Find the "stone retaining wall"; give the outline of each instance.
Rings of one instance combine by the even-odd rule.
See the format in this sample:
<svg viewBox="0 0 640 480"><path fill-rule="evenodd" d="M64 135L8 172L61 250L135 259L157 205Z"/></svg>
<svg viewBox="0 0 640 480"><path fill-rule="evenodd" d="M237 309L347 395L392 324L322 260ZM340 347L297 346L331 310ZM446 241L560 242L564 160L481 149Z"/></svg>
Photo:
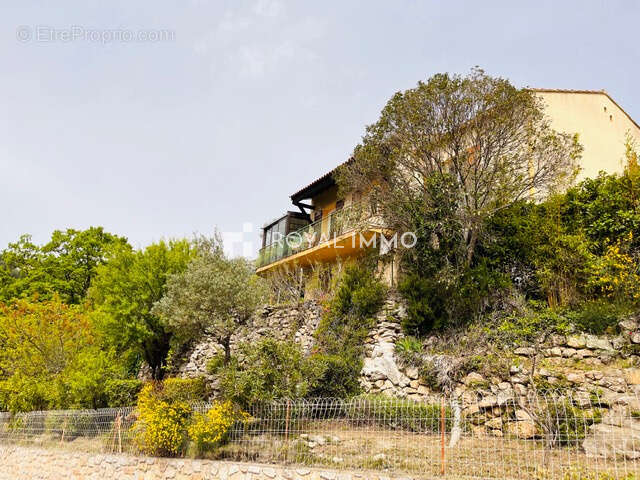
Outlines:
<svg viewBox="0 0 640 480"><path fill-rule="evenodd" d="M371 472L354 472L307 468L298 466L285 466L237 463L200 460L178 459L83 453L8 446L0 446L0 480L84 480L88 479L105 480L159 480L163 479L186 480L272 480L278 479L297 480L390 480L394 478L386 474ZM409 480L406 476L401 480Z"/></svg>
<svg viewBox="0 0 640 480"><path fill-rule="evenodd" d="M266 306L256 312L246 327L240 329L232 338L231 346L233 351L238 343L245 342L256 342L263 338L274 338L280 340L292 340L300 345L306 354L311 350L314 340L313 335L318 326L321 316L321 307L317 301L306 301L297 305L277 306ZM207 376L207 363L217 352L221 352L222 348L214 338L206 335L175 361L177 365L175 374L185 377Z"/></svg>

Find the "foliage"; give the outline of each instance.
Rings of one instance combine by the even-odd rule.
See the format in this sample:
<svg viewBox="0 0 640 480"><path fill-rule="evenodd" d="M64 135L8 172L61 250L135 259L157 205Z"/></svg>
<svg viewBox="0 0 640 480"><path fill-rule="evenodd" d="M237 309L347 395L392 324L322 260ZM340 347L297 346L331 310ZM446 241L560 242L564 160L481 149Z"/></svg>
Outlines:
<svg viewBox="0 0 640 480"><path fill-rule="evenodd" d="M191 339L204 332L214 336L225 349L225 363L229 363L231 356L230 345L231 337L238 327L245 324L260 303L266 299L267 290L263 280L255 275L253 265L244 258L229 259L225 257L220 240L216 238L210 239L201 238L196 241L198 254L183 272L173 275L169 278L166 294L159 300L153 309L152 313L161 317L164 323L182 338Z"/></svg>
<svg viewBox="0 0 640 480"><path fill-rule="evenodd" d="M584 303L577 308L566 312L566 316L569 322L573 325L580 331L598 335L609 334L615 334L619 321L629 314L630 310L628 305L624 303L613 303L607 299L596 299Z"/></svg>
<svg viewBox="0 0 640 480"><path fill-rule="evenodd" d="M144 359L150 367L154 379L162 378L167 355L171 347L172 334L152 311L153 305L162 298L166 290L166 281L170 275L184 270L195 253L188 241L184 240L162 241L149 245L144 250L135 251L128 247L123 247L116 250L107 263L98 267L96 277L88 294L96 310L93 317L104 338L104 342L115 349L119 355L125 356L134 367L139 363L139 359Z"/></svg>
<svg viewBox="0 0 640 480"><path fill-rule="evenodd" d="M7 248L0 253L0 301L8 301L15 298L30 298L36 296L41 299L52 299L55 294L65 303L78 304L83 301L94 277L98 266L104 264L112 250L128 245L126 239L106 232L100 227L92 227L83 231L71 229L54 231L51 238L46 244L39 246L33 243L30 235L23 235L17 242L9 244Z"/></svg>
<svg viewBox="0 0 640 480"><path fill-rule="evenodd" d="M107 405L110 407L127 407L135 404L139 393L143 385L142 381L135 379L111 379L106 381L105 386L105 393L107 400Z"/></svg>
<svg viewBox="0 0 640 480"><path fill-rule="evenodd" d="M371 270L362 264L358 263L347 266L339 284L337 290L331 303L331 309L335 315L354 315L361 318L373 315L378 311L384 299L385 290L383 285L371 274Z"/></svg>
<svg viewBox="0 0 640 480"><path fill-rule="evenodd" d="M96 342L95 332L86 312L80 307L62 303L55 295L51 301L32 303L25 300L18 300L9 305L0 305L0 404L0 410L22 411L67 408L95 408L108 406L108 401L105 388L106 381L123 377L124 373L112 352L100 350Z"/></svg>
<svg viewBox="0 0 640 480"><path fill-rule="evenodd" d="M633 239L633 235L630 231L625 238L620 239L614 244L607 247L605 253L591 265L591 275L589 286L602 295L618 301L625 300L632 304L640 301L640 264L629 252Z"/></svg>
<svg viewBox="0 0 640 480"><path fill-rule="evenodd" d="M602 422L602 413L600 409L585 410L573 405L568 401L562 402L550 402L538 417L539 421L542 425L546 433L549 437L549 441L554 445L574 445L585 437L589 432L591 425Z"/></svg>
<svg viewBox="0 0 640 480"><path fill-rule="evenodd" d="M166 378L162 383L162 389L160 393L161 397L169 400L173 402L177 401L192 402L203 401L207 395L205 379L201 377L191 378L181 378L173 377L171 378Z"/></svg>
<svg viewBox="0 0 640 480"><path fill-rule="evenodd" d="M368 333L373 321L372 317L381 307L384 297L385 290L383 286L373 273L371 267L364 263L357 263L346 266L342 275L338 282L333 298L329 302L328 309L324 314L316 333L320 351L332 354L342 354L346 352L360 351L364 339Z"/></svg>
<svg viewBox="0 0 640 480"><path fill-rule="evenodd" d="M144 386L139 394L137 406L138 417L132 428L134 432L137 445L140 450L147 454L159 456L179 456L186 447L188 423L192 413L192 409L188 402L182 399L176 400L165 395L162 384L151 383Z"/></svg>
<svg viewBox="0 0 640 480"><path fill-rule="evenodd" d="M366 395L353 399L347 411L347 417L357 419L371 419L379 425L387 428L407 430L415 432L439 432L442 409L440 404L430 404L404 399L395 399L380 395ZM445 423L445 431L451 432L453 416L450 407L446 405L444 409Z"/></svg>
<svg viewBox="0 0 640 480"><path fill-rule="evenodd" d="M422 352L422 343L418 338L411 336L407 336L396 341L395 348L395 352L403 365L414 365L417 363L418 359Z"/></svg>
<svg viewBox="0 0 640 480"><path fill-rule="evenodd" d="M366 261L346 265L337 279L334 296L328 302L328 308L324 313L316 332L317 352L321 355L315 357L323 373L318 385L313 391L314 395L327 395L341 397L353 396L361 391L357 379L362 366L362 356L365 339L374 323L374 316L380 308L384 299L385 289L373 272L374 267Z"/></svg>
<svg viewBox="0 0 640 480"><path fill-rule="evenodd" d="M229 401L224 402L217 402L204 414L195 414L192 423L188 428L188 433L191 440L194 441L199 452L205 452L226 443L229 434L233 426L239 422L243 423L248 421L250 415L236 407Z"/></svg>
<svg viewBox="0 0 640 480"><path fill-rule="evenodd" d="M552 131L545 116L542 102L531 90L514 88L507 80L486 75L482 70L475 69L466 77L439 73L412 89L397 93L388 101L376 123L367 127L362 143L355 148L352 161L344 165L338 173L338 183L343 190L367 192L387 226L395 231L405 232L410 226L410 215L401 207L407 197L429 197L431 191L429 184L433 175L451 171L456 201L456 218L462 227L461 246L465 252L467 266L471 262L484 224L491 215L521 199L543 195L566 183L576 171L576 161L581 151L576 138Z"/></svg>
<svg viewBox="0 0 640 480"><path fill-rule="evenodd" d="M305 397L313 387L322 373L322 365L305 358L297 344L284 341L280 342L273 339L265 339L253 344L245 343L240 345L237 357L233 357L229 363L218 370L219 388L223 397L245 407L256 403L265 402L278 398L288 398L292 399Z"/></svg>
<svg viewBox="0 0 640 480"><path fill-rule="evenodd" d="M325 398L347 398L360 392L361 388L359 381L360 373L362 365L360 361L351 357L344 355L316 353L309 358L318 373L318 377L307 394L308 397Z"/></svg>

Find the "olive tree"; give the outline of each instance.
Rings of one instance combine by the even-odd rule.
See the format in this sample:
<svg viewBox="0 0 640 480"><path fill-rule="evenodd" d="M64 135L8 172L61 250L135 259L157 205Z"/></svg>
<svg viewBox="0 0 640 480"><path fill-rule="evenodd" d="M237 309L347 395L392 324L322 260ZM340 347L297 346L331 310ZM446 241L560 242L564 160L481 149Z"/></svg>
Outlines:
<svg viewBox="0 0 640 480"><path fill-rule="evenodd" d="M238 328L246 323L260 303L265 300L267 291L263 280L255 275L253 264L244 258L227 258L223 251L221 241L215 237L211 239L201 238L196 240L198 254L187 267L185 271L172 276L168 280L167 291L163 298L154 305L153 312L160 316L168 327L184 338L194 338L201 334L210 334L223 346L225 355L225 365L229 362L231 354L230 348L231 338Z"/></svg>
<svg viewBox="0 0 640 480"><path fill-rule="evenodd" d="M496 212L520 200L543 196L570 181L577 171L576 166L581 150L576 136L558 133L551 128L544 114L544 106L533 91L515 88L508 80L489 76L479 69L475 69L467 76L436 74L425 82L419 82L416 88L396 93L385 106L378 121L367 128L361 144L356 147L352 159L338 171L338 183L343 191L359 191L368 195L385 224L396 231L408 230L415 226L416 203L426 211L439 207L439 199L433 197L432 180L434 176L452 179L451 198L456 203L455 220L461 227L460 241L465 265L471 264L483 223ZM436 244L444 239L434 238Z"/></svg>

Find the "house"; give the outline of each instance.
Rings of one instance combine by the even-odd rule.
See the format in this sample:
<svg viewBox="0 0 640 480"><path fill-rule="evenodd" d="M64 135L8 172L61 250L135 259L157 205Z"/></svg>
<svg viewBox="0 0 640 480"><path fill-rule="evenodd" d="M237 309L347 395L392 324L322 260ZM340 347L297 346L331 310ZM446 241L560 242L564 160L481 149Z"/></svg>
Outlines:
<svg viewBox="0 0 640 480"><path fill-rule="evenodd" d="M304 269L315 263L330 262L363 254L367 249L380 248L380 242L374 242L384 230L367 221L365 229L357 228L362 209L353 208L360 200L358 192L348 194L342 199L338 199L338 189L334 177L337 167L291 195L291 202L299 211L290 211L281 217L266 224L263 229L262 247L257 260L257 274L264 275L284 266L293 266ZM578 180L595 176L602 170L611 173L621 173L624 167L625 141L628 134L640 143L640 127L605 91L579 90L533 89L546 104L546 113L554 130L572 134L577 133L579 142L584 146ZM385 275L388 283L394 284L395 268L393 264L386 268Z"/></svg>

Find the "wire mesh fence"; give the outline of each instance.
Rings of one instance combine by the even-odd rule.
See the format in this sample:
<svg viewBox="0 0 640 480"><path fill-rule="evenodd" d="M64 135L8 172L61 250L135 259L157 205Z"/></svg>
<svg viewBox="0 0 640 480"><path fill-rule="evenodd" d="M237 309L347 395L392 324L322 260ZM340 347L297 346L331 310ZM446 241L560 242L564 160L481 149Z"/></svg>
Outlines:
<svg viewBox="0 0 640 480"><path fill-rule="evenodd" d="M333 467L339 469L370 469L409 474L416 477L523 479L640 479L640 400L637 394L622 395L614 402L600 398L597 392L570 394L553 393L526 397L515 397L504 392L490 395L466 395L462 398L435 397L424 401L378 397L360 397L348 400L333 399L283 400L251 406L249 421L234 426L226 443L206 453L206 457L239 461ZM70 448L79 451L137 453L134 426L137 416L134 408L95 410L34 412L17 414L0 413L0 442ZM194 412L206 413L211 404L193 405Z"/></svg>

